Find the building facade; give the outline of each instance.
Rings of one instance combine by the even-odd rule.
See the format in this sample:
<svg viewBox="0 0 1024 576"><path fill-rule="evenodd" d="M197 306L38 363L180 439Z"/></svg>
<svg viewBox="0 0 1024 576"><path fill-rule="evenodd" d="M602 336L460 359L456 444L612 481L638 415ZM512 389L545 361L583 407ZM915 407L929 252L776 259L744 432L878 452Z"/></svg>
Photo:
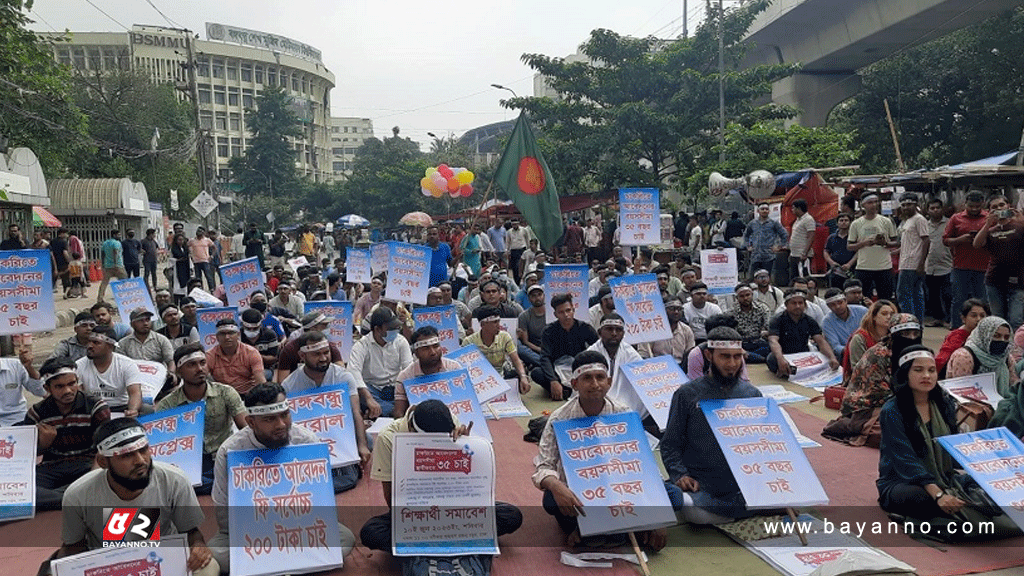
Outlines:
<svg viewBox="0 0 1024 576"><path fill-rule="evenodd" d="M368 118L340 117L334 117L330 118L331 128L331 168L334 180L344 180L352 171L352 167L356 152L366 139L373 137L373 130L372 121Z"/></svg>

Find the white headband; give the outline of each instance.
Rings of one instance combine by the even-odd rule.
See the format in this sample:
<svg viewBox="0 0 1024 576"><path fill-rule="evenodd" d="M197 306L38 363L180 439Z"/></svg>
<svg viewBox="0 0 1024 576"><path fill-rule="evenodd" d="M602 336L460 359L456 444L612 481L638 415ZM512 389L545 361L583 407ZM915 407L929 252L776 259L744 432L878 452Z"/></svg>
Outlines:
<svg viewBox="0 0 1024 576"><path fill-rule="evenodd" d="M875 194L869 194L861 198L861 203L865 203L871 201L877 201L879 198L879 196Z"/></svg>
<svg viewBox="0 0 1024 576"><path fill-rule="evenodd" d="M118 341L104 334L94 332L89 335L89 339L93 341L108 343L114 346L118 345Z"/></svg>
<svg viewBox="0 0 1024 576"><path fill-rule="evenodd" d="M248 414L252 416L258 416L274 414L290 410L288 403L285 401L272 404L247 407Z"/></svg>
<svg viewBox="0 0 1024 576"><path fill-rule="evenodd" d="M934 360L932 353L926 350L915 350L907 353L900 357L898 365L901 366L908 362L918 358L929 358Z"/></svg>
<svg viewBox="0 0 1024 576"><path fill-rule="evenodd" d="M177 363L178 367L184 364L195 360L205 360L206 358L204 351L196 351L181 358Z"/></svg>
<svg viewBox="0 0 1024 576"><path fill-rule="evenodd" d="M252 323L242 322L243 326L250 329L255 330L261 328L262 324L260 323Z"/></svg>
<svg viewBox="0 0 1024 576"><path fill-rule="evenodd" d="M418 426L415 421L415 412L414 410L411 416L410 415L409 421L410 425L415 432L419 433L423 433L423 432Z"/></svg>
<svg viewBox="0 0 1024 576"><path fill-rule="evenodd" d="M440 341L437 336L433 336L425 339L419 340L412 345L412 349L415 350L421 348L430 346L439 345ZM483 321L487 321L486 319Z"/></svg>
<svg viewBox="0 0 1024 576"><path fill-rule="evenodd" d="M825 300L827 304L844 301L846 300L845 294L841 293L833 296Z"/></svg>
<svg viewBox="0 0 1024 576"><path fill-rule="evenodd" d="M235 324L224 324L216 328L216 333L237 333L240 331L238 326Z"/></svg>
<svg viewBox="0 0 1024 576"><path fill-rule="evenodd" d="M743 285L736 289L734 293L739 294L746 291L753 291L753 289L748 285Z"/></svg>
<svg viewBox="0 0 1024 576"><path fill-rule="evenodd" d="M600 327L602 328L606 326L624 328L625 324L624 324L623 320L615 318L609 318L601 321Z"/></svg>
<svg viewBox="0 0 1024 576"><path fill-rule="evenodd" d="M890 334L894 334L897 332L905 330L919 330L922 328L918 322L904 322L902 323L896 324L890 327Z"/></svg>
<svg viewBox="0 0 1024 576"><path fill-rule="evenodd" d="M98 443L97 450L101 455L109 457L122 455L139 449L149 444L145 429L140 426L134 426L129 428L122 430L106 438ZM129 443L121 446L116 445L129 441Z"/></svg>
<svg viewBox="0 0 1024 576"><path fill-rule="evenodd" d="M300 350L301 353L309 353L318 351L329 347L329 341L325 339L318 342L306 345L301 347Z"/></svg>
<svg viewBox="0 0 1024 576"><path fill-rule="evenodd" d="M59 376L66 374L76 374L76 369L69 367L61 367L54 372L46 375L43 377L44 383L48 383L51 380Z"/></svg>
<svg viewBox="0 0 1024 576"><path fill-rule="evenodd" d="M701 294L708 294L708 290L703 288L702 288L690 292L691 296Z"/></svg>
<svg viewBox="0 0 1024 576"><path fill-rule="evenodd" d="M500 316L494 315L496 316L491 316L484 318L480 320L481 323L488 322L497 322L501 320Z"/></svg>
<svg viewBox="0 0 1024 576"><path fill-rule="evenodd" d="M572 379L576 379L583 375L584 373L592 371L602 371L606 377L608 373L608 368L604 364L598 363L591 363L580 366L572 372Z"/></svg>
<svg viewBox="0 0 1024 576"><path fill-rule="evenodd" d="M787 302L791 299L798 297L806 299L807 297L807 293L803 291L794 291L789 294L785 296L784 301Z"/></svg>
<svg viewBox="0 0 1024 576"><path fill-rule="evenodd" d="M74 324L74 327L85 325L95 326L96 324L95 320L89 319L84 319L79 321Z"/></svg>
<svg viewBox="0 0 1024 576"><path fill-rule="evenodd" d="M709 340L706 346L710 349L742 349L742 342L735 340Z"/></svg>

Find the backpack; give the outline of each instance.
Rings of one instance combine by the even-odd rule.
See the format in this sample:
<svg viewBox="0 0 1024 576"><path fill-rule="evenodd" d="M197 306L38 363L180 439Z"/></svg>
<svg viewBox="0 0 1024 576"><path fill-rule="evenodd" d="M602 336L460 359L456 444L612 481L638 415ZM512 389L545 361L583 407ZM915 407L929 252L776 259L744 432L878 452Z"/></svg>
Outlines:
<svg viewBox="0 0 1024 576"><path fill-rule="evenodd" d="M403 559L402 566L402 576L489 576L491 571L492 555L469 555L467 556L445 557L433 557L417 556Z"/></svg>

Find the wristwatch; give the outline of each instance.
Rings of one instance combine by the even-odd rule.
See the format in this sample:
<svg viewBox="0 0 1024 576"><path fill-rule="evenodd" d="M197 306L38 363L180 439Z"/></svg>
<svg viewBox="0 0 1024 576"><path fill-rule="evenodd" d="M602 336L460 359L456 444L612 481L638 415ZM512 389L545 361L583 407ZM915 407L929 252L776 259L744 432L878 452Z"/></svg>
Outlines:
<svg viewBox="0 0 1024 576"><path fill-rule="evenodd" d="M936 502L942 498L944 495L945 497L945 493L942 489L933 497Z"/></svg>

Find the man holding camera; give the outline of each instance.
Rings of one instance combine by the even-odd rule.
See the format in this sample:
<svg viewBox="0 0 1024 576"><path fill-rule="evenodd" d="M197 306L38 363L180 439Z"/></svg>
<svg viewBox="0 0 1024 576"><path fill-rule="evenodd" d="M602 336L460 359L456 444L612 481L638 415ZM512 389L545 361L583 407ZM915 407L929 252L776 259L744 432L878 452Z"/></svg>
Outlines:
<svg viewBox="0 0 1024 576"><path fill-rule="evenodd" d="M988 199L989 210L981 228L973 240L973 247L986 250L990 256L985 278L985 287L988 301L992 309L993 315L1007 319L1012 327L1019 327L1024 321L1024 283L1021 278L1020 257L1024 250L1024 217L1018 211L1010 209L1006 197L996 194Z"/></svg>

